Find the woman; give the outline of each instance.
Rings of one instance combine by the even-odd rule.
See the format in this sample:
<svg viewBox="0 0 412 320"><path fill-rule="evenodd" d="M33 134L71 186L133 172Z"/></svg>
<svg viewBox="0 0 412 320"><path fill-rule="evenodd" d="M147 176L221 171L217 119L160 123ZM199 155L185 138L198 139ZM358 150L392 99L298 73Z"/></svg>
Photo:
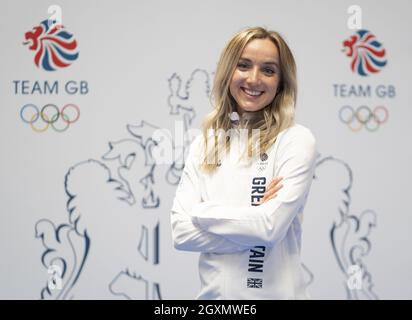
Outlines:
<svg viewBox="0 0 412 320"><path fill-rule="evenodd" d="M285 42L278 33L258 27L245 29L235 35L224 48L217 67L213 88L214 110L206 117L203 127L203 134L195 138L191 145L179 186L173 203L171 221L175 249L200 252L199 268L201 283L201 289L197 299L308 299L301 268L300 256L302 215L313 177L316 156L315 139L308 129L294 122L296 95L296 69L293 55Z"/></svg>

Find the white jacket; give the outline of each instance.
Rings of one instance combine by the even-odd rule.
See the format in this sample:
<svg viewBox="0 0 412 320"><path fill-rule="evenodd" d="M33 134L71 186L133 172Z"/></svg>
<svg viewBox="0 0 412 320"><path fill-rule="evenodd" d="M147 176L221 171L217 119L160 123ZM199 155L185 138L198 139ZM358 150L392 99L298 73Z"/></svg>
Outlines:
<svg viewBox="0 0 412 320"><path fill-rule="evenodd" d="M179 186L173 203L171 219L173 240L176 249L200 252L199 268L201 283L201 289L197 299L304 299L308 298L301 268L300 256L302 225L302 215L312 181L317 154L314 137L311 131L298 123L290 128L281 132L272 147L267 151L267 156L255 161L250 165L233 161L233 154L239 155L240 141L239 134L233 136L230 150L214 174L208 175L200 171L199 166L203 156L203 135L197 136L191 145ZM283 176L283 187L275 198L257 206L272 178Z"/></svg>

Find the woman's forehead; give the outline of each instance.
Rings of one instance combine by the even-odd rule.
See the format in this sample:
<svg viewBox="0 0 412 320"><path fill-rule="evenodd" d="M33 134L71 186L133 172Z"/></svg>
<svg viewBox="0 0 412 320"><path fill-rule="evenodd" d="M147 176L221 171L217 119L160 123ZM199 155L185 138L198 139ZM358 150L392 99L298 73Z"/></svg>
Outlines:
<svg viewBox="0 0 412 320"><path fill-rule="evenodd" d="M268 62L278 62L279 58L279 54L277 46L269 39L253 39L246 45L240 57L244 59L254 60L258 60Z"/></svg>

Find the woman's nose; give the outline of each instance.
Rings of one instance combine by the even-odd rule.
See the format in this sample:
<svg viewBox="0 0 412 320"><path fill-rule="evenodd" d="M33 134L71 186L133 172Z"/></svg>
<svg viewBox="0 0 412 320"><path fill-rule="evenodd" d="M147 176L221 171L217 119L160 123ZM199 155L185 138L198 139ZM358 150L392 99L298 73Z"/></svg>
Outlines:
<svg viewBox="0 0 412 320"><path fill-rule="evenodd" d="M251 84L258 84L260 80L260 76L259 71L257 68L254 68L249 71L247 79L247 82Z"/></svg>

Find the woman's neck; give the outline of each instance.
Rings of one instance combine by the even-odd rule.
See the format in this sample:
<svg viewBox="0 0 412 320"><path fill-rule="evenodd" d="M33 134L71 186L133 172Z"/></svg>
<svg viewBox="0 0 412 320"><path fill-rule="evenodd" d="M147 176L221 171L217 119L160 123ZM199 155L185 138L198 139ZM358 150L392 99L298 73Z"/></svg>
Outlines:
<svg viewBox="0 0 412 320"><path fill-rule="evenodd" d="M261 110L252 112L248 111L238 110L236 111L231 113L229 116L233 125L237 127L238 126L243 127L248 126L253 123L258 121L261 117L262 115Z"/></svg>

